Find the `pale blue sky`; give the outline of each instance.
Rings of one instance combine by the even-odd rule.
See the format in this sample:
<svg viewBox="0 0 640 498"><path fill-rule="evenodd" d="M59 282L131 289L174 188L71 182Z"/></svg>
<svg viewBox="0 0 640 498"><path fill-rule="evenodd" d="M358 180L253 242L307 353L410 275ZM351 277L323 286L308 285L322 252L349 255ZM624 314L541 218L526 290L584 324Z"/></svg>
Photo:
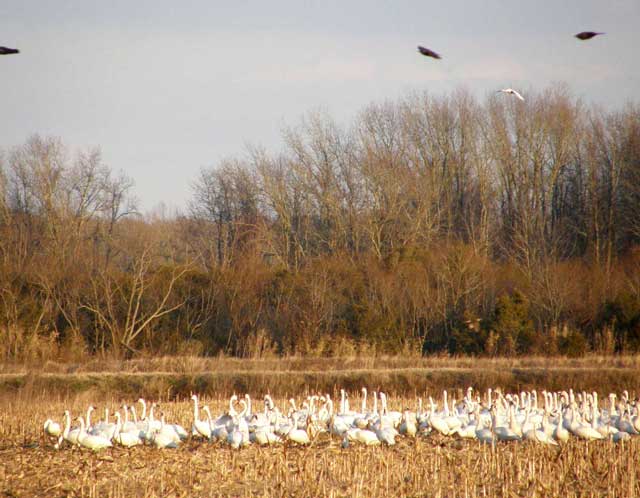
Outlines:
<svg viewBox="0 0 640 498"><path fill-rule="evenodd" d="M619 107L627 101L638 101L635 93L640 87L640 59L636 54L640 41L640 0L433 1L269 1L164 0L126 1L56 0L3 0L0 4L0 45L20 48L21 55L0 57L0 150L22 143L32 133L58 136L72 147L100 146L106 163L116 170L125 170L135 181L142 209L150 209L162 201L170 207L183 208L191 194L190 185L201 167L215 165L221 158L242 154L247 143L263 145L272 150L280 149L280 129L297 122L306 111L322 108L345 123L369 102L396 98L414 90L443 94L463 85L480 98L502 86L539 89L559 80L568 83L574 94L607 107ZM423 58L415 50L420 43L443 54L442 62ZM605 31L608 35L580 43L572 35L583 30Z"/></svg>

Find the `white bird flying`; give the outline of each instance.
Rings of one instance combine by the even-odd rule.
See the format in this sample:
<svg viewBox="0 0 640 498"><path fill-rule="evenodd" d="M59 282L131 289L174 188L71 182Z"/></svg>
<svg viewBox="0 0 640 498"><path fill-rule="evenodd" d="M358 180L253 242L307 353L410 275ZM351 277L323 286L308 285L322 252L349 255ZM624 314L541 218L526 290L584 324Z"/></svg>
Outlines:
<svg viewBox="0 0 640 498"><path fill-rule="evenodd" d="M501 93L500 92L508 94L513 95L522 101L524 101L525 100L520 93L515 90L511 88L506 88L504 89L498 90L497 93Z"/></svg>

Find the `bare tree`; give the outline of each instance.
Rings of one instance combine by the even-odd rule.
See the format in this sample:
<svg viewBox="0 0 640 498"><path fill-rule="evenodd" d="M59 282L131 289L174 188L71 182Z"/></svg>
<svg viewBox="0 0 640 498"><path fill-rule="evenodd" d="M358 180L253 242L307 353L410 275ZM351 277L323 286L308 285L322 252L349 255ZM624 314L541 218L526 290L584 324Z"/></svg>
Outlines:
<svg viewBox="0 0 640 498"><path fill-rule="evenodd" d="M109 344L114 351L124 350L130 353L136 353L135 342L138 337L162 317L183 307L186 301L172 302L174 287L189 270L189 266L173 266L164 272L152 266L153 256L151 248L146 247L139 256L134 258L128 276L118 278L102 271L92 278L92 293L84 300L82 307L93 313L97 329L106 331L109 336ZM106 344L105 337L100 338L99 347L104 351Z"/></svg>

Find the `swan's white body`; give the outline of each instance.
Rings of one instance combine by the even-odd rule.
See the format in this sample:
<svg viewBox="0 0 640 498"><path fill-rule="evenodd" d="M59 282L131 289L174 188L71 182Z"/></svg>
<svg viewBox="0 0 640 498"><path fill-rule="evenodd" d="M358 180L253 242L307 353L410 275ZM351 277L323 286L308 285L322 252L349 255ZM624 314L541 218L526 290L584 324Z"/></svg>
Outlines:
<svg viewBox="0 0 640 498"><path fill-rule="evenodd" d="M367 446L380 444L380 441L377 436L375 432L368 430L354 428L347 431L346 436L349 441L358 442Z"/></svg>
<svg viewBox="0 0 640 498"><path fill-rule="evenodd" d="M55 437L59 437L61 435L62 431L60 424L48 418L44 423L43 428L44 432L49 436Z"/></svg>
<svg viewBox="0 0 640 498"><path fill-rule="evenodd" d="M302 445L306 445L310 443L310 438L308 433L306 430L300 429L298 427L297 421L294 416L293 421L293 426L289 431L286 436L289 441Z"/></svg>
<svg viewBox="0 0 640 498"><path fill-rule="evenodd" d="M177 448L179 443L180 443L180 439L173 430L165 430L164 415L161 415L160 424L160 428L156 431L152 431L149 440L156 448L164 449L165 448Z"/></svg>
<svg viewBox="0 0 640 498"><path fill-rule="evenodd" d="M81 446L88 448L92 450L97 451L109 447L113 446L110 440L102 436L90 434L86 432L85 425L83 417L79 417L78 420L80 424L80 433L78 437L78 441Z"/></svg>
<svg viewBox="0 0 640 498"><path fill-rule="evenodd" d="M64 412L65 425L64 429L62 433L59 437L58 441L55 446L56 449L60 448L63 441L66 441L73 445L79 445L78 439L80 435L80 429L79 427L75 429L71 430L71 419L69 410Z"/></svg>
<svg viewBox="0 0 640 498"><path fill-rule="evenodd" d="M138 445L142 443L139 433L135 428L131 431L124 431L122 426L119 412L116 412L115 416L116 418L116 430L113 439L114 442L122 446L129 448Z"/></svg>
<svg viewBox="0 0 640 498"><path fill-rule="evenodd" d="M199 419L198 398L196 394L193 394L191 398L194 403L194 407L193 416L194 418L192 428L192 435L198 437L203 437L209 439L211 438L211 426L209 420L205 421Z"/></svg>
<svg viewBox="0 0 640 498"><path fill-rule="evenodd" d="M521 94L515 90L511 88L505 88L497 91L502 93L509 94L514 96L520 100L523 101L525 100Z"/></svg>

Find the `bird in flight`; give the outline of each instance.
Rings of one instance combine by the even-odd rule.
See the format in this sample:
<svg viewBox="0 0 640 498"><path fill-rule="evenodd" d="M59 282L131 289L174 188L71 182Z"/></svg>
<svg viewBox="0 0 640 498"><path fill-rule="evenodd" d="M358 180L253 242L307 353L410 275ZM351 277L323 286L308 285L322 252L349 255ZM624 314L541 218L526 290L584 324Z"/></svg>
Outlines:
<svg viewBox="0 0 640 498"><path fill-rule="evenodd" d="M417 46L419 53L420 53L425 56L430 57L437 59L441 59L441 56L437 53L429 49L422 46Z"/></svg>
<svg viewBox="0 0 640 498"><path fill-rule="evenodd" d="M506 88L504 89L498 90L497 93L501 93L500 92L508 94L513 95L522 101L524 101L525 100L520 93L515 90L511 88Z"/></svg>
<svg viewBox="0 0 640 498"><path fill-rule="evenodd" d="M585 31L579 33L575 35L575 37L581 40L588 40L596 36L605 34L606 33L589 31Z"/></svg>
<svg viewBox="0 0 640 498"><path fill-rule="evenodd" d="M0 46L0 55L4 55L17 54L20 52L18 51L20 50L11 48Z"/></svg>

